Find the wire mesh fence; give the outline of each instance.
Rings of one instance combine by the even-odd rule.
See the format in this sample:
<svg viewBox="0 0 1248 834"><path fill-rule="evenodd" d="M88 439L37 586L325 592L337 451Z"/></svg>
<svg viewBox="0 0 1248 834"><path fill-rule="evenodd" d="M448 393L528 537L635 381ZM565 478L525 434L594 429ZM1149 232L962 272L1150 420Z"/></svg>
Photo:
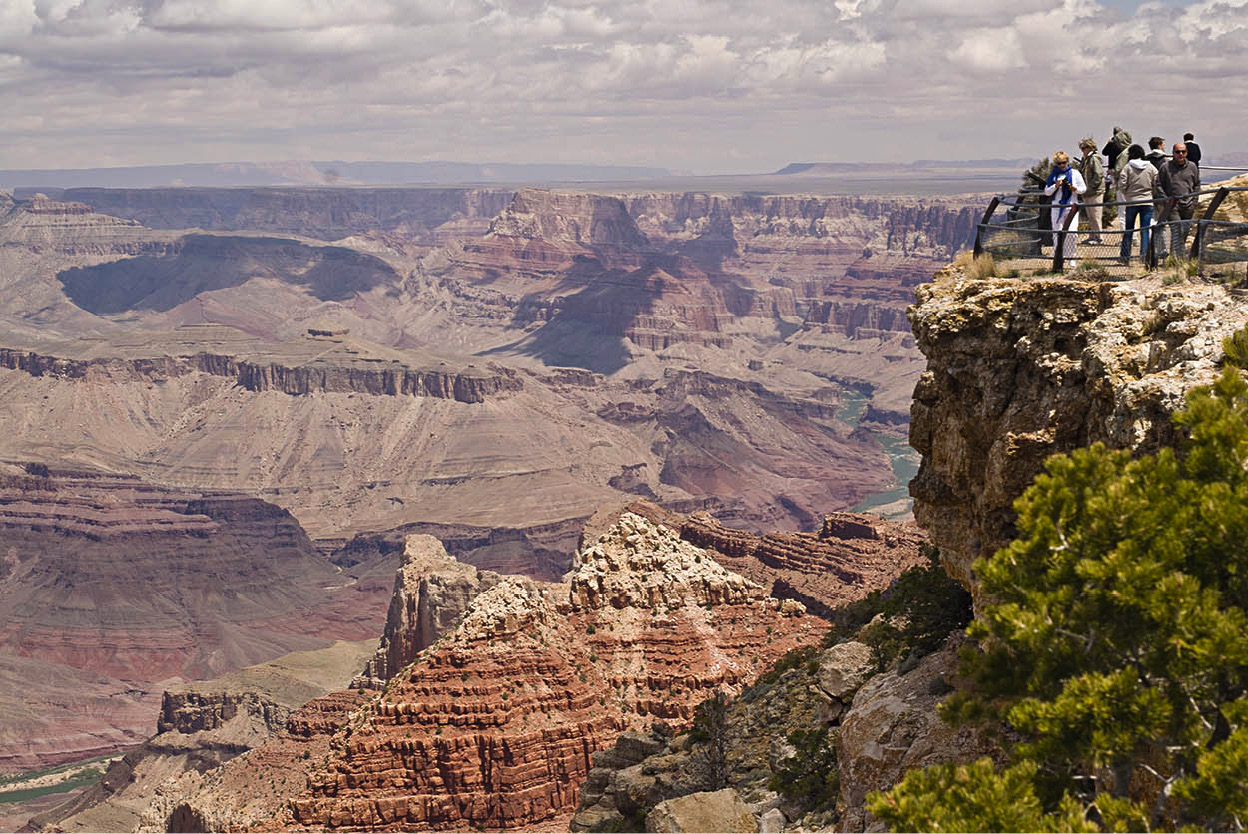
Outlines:
<svg viewBox="0 0 1248 834"><path fill-rule="evenodd" d="M1121 201L1089 202L1070 207L1051 204L1041 191L1022 190L1013 195L1000 195L992 200L978 225L974 253L992 255L996 260L1008 262L1003 271L1026 275L1073 272L1092 279L1123 279L1179 259L1186 268L1228 280L1248 279L1248 222L1219 215L1219 209L1229 194L1248 191L1248 187L1220 187L1161 201ZM1187 211L1179 201L1193 196L1200 202L1195 210ZM1090 223L1096 212L1105 221L1116 214L1115 222Z"/></svg>

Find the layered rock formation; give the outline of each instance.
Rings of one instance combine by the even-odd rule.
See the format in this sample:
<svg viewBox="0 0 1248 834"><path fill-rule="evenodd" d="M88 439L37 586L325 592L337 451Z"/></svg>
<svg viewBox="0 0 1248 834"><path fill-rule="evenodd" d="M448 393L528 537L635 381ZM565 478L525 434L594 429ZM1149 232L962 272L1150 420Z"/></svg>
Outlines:
<svg viewBox="0 0 1248 834"><path fill-rule="evenodd" d="M930 533L950 574L971 588L971 562L1007 544L1015 535L1013 502L1039 473L1046 456L1095 443L1147 453L1174 442L1177 432L1170 419L1193 387L1213 382L1219 371L1223 338L1248 322L1248 314L1226 287L1206 284L1163 286L1157 277L1116 284L1099 284L1065 279L971 280L950 269L919 290L912 314L917 342L929 364L916 390L910 431L911 445L924 456L918 476L911 484L916 520Z"/></svg>
<svg viewBox="0 0 1248 834"><path fill-rule="evenodd" d="M22 248L38 254L53 253L84 256L103 255L137 255L154 249L157 245L151 232L139 223L99 212L92 206L81 202L52 200L41 194L28 200L0 202L0 248Z"/></svg>
<svg viewBox="0 0 1248 834"><path fill-rule="evenodd" d="M364 669L361 685L380 686L414 661L421 652L458 625L476 597L501 581L498 574L463 564L448 555L441 542L429 535L412 535L407 540L401 565L396 574L394 588L380 647Z"/></svg>
<svg viewBox="0 0 1248 834"><path fill-rule="evenodd" d="M131 831L139 828L154 799L159 806L161 785L174 783L185 773L190 781L275 736L314 737L313 727L323 725L325 701L306 711L301 706L347 684L376 642L337 643L325 649L288 654L264 664L247 667L214 680L177 686L165 692L155 735L114 763L98 784L65 803L30 820L26 830L89 831ZM349 697L340 711L355 702Z"/></svg>
<svg viewBox="0 0 1248 834"><path fill-rule="evenodd" d="M322 557L290 514L271 504L239 494L180 491L121 476L51 468L34 463L23 473L0 477L0 524L5 550L0 556L0 650L7 665L35 658L46 670L12 691L0 727L0 763L7 769L22 769L110 751L142 734L155 718L154 683L177 677L205 677L297 649L321 646L337 636L360 640L376 630L384 609L384 597L354 590L352 580ZM114 706L63 715L56 707L65 676L84 676L115 695Z"/></svg>
<svg viewBox="0 0 1248 834"><path fill-rule="evenodd" d="M771 581L771 595L801 601L809 610L828 616L832 610L873 590L884 590L900 572L923 563L924 534L913 526L888 522L875 517L838 512L826 516L818 533L771 533L760 535L724 526L703 510L691 514L681 527L681 538L716 553L716 559L755 581Z"/></svg>
<svg viewBox="0 0 1248 834"><path fill-rule="evenodd" d="M657 718L680 724L688 723L694 706L718 687L737 688L790 647L814 637L821 621L801 613L801 606L768 598L761 588L716 566L706 553L636 515L627 514L579 554L573 571L558 585L509 576L473 598L460 625L420 652L414 662L385 684L383 692L339 726L327 761L312 758L309 788L272 817L257 816L221 786L267 779L268 744L195 782L165 790L162 808L269 828L452 829L479 825L510 828L568 818L594 751L610 744L621 731L646 726ZM414 541L409 566L430 559L444 571L448 566L429 541ZM408 618L408 646L421 629L418 616ZM403 643L395 633L387 646Z"/></svg>
<svg viewBox="0 0 1248 834"><path fill-rule="evenodd" d="M113 378L124 377L137 381L154 382L198 372L230 379L239 386L253 392L275 391L290 395L321 393L360 393L378 396L426 396L472 403L483 402L487 397L521 388L521 382L511 369L493 367L477 371L425 370L407 367L398 360L363 359L347 355L335 356L331 353L351 354L357 351L341 348L341 341L316 345L314 358L296 365L270 360L206 353L184 356L163 356L139 358L76 359L48 356L28 351L0 348L0 368L19 370L36 377L47 376L68 379L86 379L96 368Z"/></svg>

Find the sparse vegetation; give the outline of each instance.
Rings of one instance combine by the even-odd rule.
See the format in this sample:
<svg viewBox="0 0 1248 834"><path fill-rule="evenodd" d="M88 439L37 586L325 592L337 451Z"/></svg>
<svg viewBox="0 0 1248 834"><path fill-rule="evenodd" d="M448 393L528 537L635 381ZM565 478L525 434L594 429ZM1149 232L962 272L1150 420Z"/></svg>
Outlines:
<svg viewBox="0 0 1248 834"><path fill-rule="evenodd" d="M1248 369L1248 326L1238 330L1224 338L1222 345L1224 353L1224 364L1243 369Z"/></svg>
<svg viewBox="0 0 1248 834"><path fill-rule="evenodd" d="M729 699L723 690L717 690L714 696L700 703L695 709L693 725L689 734L690 740L698 745L695 756L703 768L703 780L707 790L717 790L727 785L727 751L728 729L727 719Z"/></svg>
<svg viewBox="0 0 1248 834"><path fill-rule="evenodd" d="M1072 277L1091 282L1095 282L1111 280L1111 276L1107 268L1103 265L1099 263L1091 261L1083 260L1072 274Z"/></svg>
<svg viewBox="0 0 1248 834"><path fill-rule="evenodd" d="M979 280L992 277L1005 277L999 275L996 262L991 254L982 254L977 257L969 250L965 250L957 255L953 262L954 267L961 269L968 278Z"/></svg>
<svg viewBox="0 0 1248 834"><path fill-rule="evenodd" d="M798 803L806 810L822 810L834 808L839 791L839 769L835 745L830 734L823 729L798 729L788 733L787 740L795 749L795 754L783 760L769 780L768 787L790 800Z"/></svg>
<svg viewBox="0 0 1248 834"><path fill-rule="evenodd" d="M1161 266L1161 278L1163 285L1169 286L1185 282L1199 274L1200 265L1198 261L1186 258L1182 258L1170 255Z"/></svg>
<svg viewBox="0 0 1248 834"><path fill-rule="evenodd" d="M950 633L966 627L972 616L970 595L940 567L938 550L929 547L926 552L928 564L907 570L884 592L877 591L834 612L833 625L825 641L827 646L856 637L873 649L878 667L882 670L898 659L907 665L938 648Z"/></svg>

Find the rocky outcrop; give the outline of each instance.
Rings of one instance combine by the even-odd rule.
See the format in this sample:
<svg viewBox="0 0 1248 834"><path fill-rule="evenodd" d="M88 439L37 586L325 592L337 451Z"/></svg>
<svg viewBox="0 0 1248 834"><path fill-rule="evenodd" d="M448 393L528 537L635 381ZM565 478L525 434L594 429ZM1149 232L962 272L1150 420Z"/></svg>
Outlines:
<svg viewBox="0 0 1248 834"><path fill-rule="evenodd" d="M167 692L163 696L160 715L157 722L157 734L172 732L187 734L217 729L233 720L241 713L255 718L269 731L277 730L284 725L291 711L253 692Z"/></svg>
<svg viewBox="0 0 1248 834"><path fill-rule="evenodd" d="M829 750L799 752L790 742L790 734L798 730L827 745L836 746L840 720L862 685L877 669L868 647L849 641L767 674L726 703L724 717L724 761L727 787L710 782L706 740L695 740L690 733L672 736L669 728L658 724L651 733L624 733L612 748L593 754L594 766L583 785L581 799L570 830L639 830L644 819L646 830L661 830L657 826L690 825L679 830L724 830L725 819L716 823L678 822L684 814L671 815L672 809L694 807L722 787L717 800L731 807L734 824L747 831L822 830L836 818L832 809L816 808L797 795L786 797L775 792L773 781L793 778L785 774L799 755L830 757ZM801 762L799 766L818 771L829 766L827 760Z"/></svg>
<svg viewBox="0 0 1248 834"><path fill-rule="evenodd" d="M1248 322L1248 311L1221 285L1164 286L1154 278L1109 285L1063 279L971 280L951 269L920 289L911 315L918 344L929 366L916 387L911 414L910 443L923 457L918 475L911 485L916 521L928 531L952 577L972 588L971 562L1007 544L1015 535L1013 502L1031 482L1049 455L1103 442L1112 447L1147 453L1176 440L1171 417L1194 386L1211 383L1219 371L1222 338Z"/></svg>
<svg viewBox="0 0 1248 834"><path fill-rule="evenodd" d="M735 790L731 788L725 788L718 791L696 793L660 802L646 817L646 832L746 832L753 834L759 830L754 815Z"/></svg>
<svg viewBox="0 0 1248 834"><path fill-rule="evenodd" d="M616 609L633 608L644 609L681 607L687 605L711 606L748 604L762 601L766 596L763 588L711 561L702 550L637 516L627 515L619 521L611 538L606 537L579 552L572 571L564 580L569 584L569 603L574 611L591 611L609 606Z"/></svg>
<svg viewBox="0 0 1248 834"><path fill-rule="evenodd" d="M838 606L888 586L901 572L924 562L921 549L926 537L914 526L885 521L876 517L839 512L826 516L819 533L772 533L761 535L726 527L704 510L692 513L681 527L681 537L695 545L715 551L716 557L739 573L772 583L770 594L803 602L809 609L826 616Z"/></svg>
<svg viewBox="0 0 1248 834"><path fill-rule="evenodd" d="M475 598L499 582L501 578L493 572L480 571L449 556L440 541L428 535L408 536L401 565L396 574L394 590L380 647L363 672L362 679L354 685L380 686L416 659L420 652L457 627Z"/></svg>
<svg viewBox="0 0 1248 834"><path fill-rule="evenodd" d="M817 620L764 595L749 583L728 573L668 531L624 513L619 522L581 552L565 584L550 585L509 577L475 597L460 625L428 648L337 734L328 764L315 770L309 791L291 801L291 817L263 821L265 827L347 828L381 830L516 826L567 818L575 804L593 752L610 744L621 731L639 728L658 718L681 724L690 721L693 706L718 687L738 688L768 662L815 632Z"/></svg>

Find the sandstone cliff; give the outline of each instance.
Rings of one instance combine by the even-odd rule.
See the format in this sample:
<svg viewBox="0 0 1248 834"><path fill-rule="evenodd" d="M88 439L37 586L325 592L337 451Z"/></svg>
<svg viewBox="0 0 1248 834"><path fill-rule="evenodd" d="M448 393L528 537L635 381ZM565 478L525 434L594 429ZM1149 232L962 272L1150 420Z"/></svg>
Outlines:
<svg viewBox="0 0 1248 834"><path fill-rule="evenodd" d="M175 357L84 359L62 358L9 348L0 348L0 368L24 371L33 376L50 376L71 379L83 379L96 369L142 381L158 380L199 372L233 379L239 386L253 392L276 391L291 395L327 392L398 396L426 396L477 404L492 395L519 389L521 384L516 374L508 369L496 367L483 372L458 372L425 370L407 367L396 361L354 361L344 356L341 361L315 360L289 365L276 361L206 353Z"/></svg>
<svg viewBox="0 0 1248 834"><path fill-rule="evenodd" d="M1182 406L1186 392L1217 377L1222 338L1248 322L1248 313L1227 288L1206 284L1162 285L1158 277L1115 284L1062 279L970 280L951 268L920 289L911 315L918 344L929 363L915 391L910 430L911 445L923 455L921 469L911 485L916 520L928 531L951 575L971 588L970 562L1007 544L1014 535L1012 503L1039 472L1046 456L1098 442L1146 453L1175 440L1171 414Z"/></svg>

